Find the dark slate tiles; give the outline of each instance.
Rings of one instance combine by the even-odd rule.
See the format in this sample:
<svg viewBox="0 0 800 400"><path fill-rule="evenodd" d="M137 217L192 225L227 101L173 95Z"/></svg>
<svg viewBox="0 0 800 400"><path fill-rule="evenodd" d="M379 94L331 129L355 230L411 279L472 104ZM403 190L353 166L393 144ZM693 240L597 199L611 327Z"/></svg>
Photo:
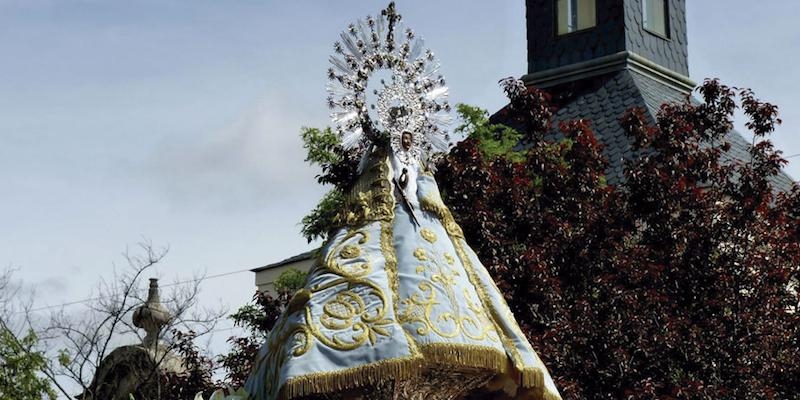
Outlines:
<svg viewBox="0 0 800 400"><path fill-rule="evenodd" d="M556 129L560 121L583 119L591 121L591 125L598 139L604 146L604 150L609 162L606 173L608 182L612 184L618 183L624 178L623 169L625 161L638 156L631 147L631 139L624 133L618 119L631 107L644 107L653 123L661 106L664 102L677 102L685 100L687 94L646 75L626 69L600 76L559 85L546 89L553 97L553 102L557 108L554 120ZM726 137L731 143L731 148L726 156L728 160L749 160L749 142L736 131L731 131ZM785 190L790 188L792 179L783 173L773 180L778 189ZM494 122L503 122L499 113L492 117ZM550 137L554 139L560 135L555 128Z"/></svg>
<svg viewBox="0 0 800 400"><path fill-rule="evenodd" d="M623 0L625 5L626 49L664 67L688 77L688 53L686 43L685 0L668 0L669 33L666 38L646 30L643 25L643 0Z"/></svg>
<svg viewBox="0 0 800 400"><path fill-rule="evenodd" d="M527 0L526 5L528 49L528 73L534 73L612 55L626 50L637 54L657 64L688 77L688 55L686 41L685 0L669 0L669 37L665 38L647 31L643 26L642 0L596 0L596 26L590 29L557 36L555 0Z"/></svg>
<svg viewBox="0 0 800 400"><path fill-rule="evenodd" d="M596 19L597 25L593 28L563 35L557 35L555 0L528 0L526 4L528 51L528 73L546 70L614 54L625 50L625 30L623 2L628 0L596 0Z"/></svg>
<svg viewBox="0 0 800 400"><path fill-rule="evenodd" d="M588 80L570 83L547 89L553 96L554 103L558 106L555 116L555 122L579 119L589 120L598 140L604 145L609 164L606 172L609 183L618 183L622 178L624 160L634 156L630 144L630 140L623 132L618 120L628 108L637 106L646 107L633 79L628 71L620 71ZM555 132L552 137L558 136Z"/></svg>

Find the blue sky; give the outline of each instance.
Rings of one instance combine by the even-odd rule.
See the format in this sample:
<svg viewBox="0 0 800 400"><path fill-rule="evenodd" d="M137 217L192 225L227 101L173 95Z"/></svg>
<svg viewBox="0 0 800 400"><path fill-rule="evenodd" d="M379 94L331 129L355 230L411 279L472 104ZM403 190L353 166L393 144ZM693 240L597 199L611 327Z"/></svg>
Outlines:
<svg viewBox="0 0 800 400"><path fill-rule="evenodd" d="M0 184L0 264L19 268L18 277L37 289L37 307L88 297L100 276L109 276L112 265L121 263L121 251L145 237L171 250L157 273L167 281L205 272L211 275L255 267L279 260L310 248L300 236L298 222L325 191L313 179L315 171L305 165L298 133L301 126L325 126L328 120L324 89L327 60L337 35L349 22L382 9L384 2L344 1L112 1L0 0ZM716 76L729 85L753 88L760 98L780 105L784 122L772 139L787 155L800 154L800 105L797 99L800 87L796 65L800 54L799 1L761 1L688 1L690 76L697 81ZM496 81L507 76L522 76L526 71L524 1L470 2L452 0L432 2L398 1L398 10L441 60L453 103L464 102L496 111L504 102ZM204 283L203 303L239 306L252 296L253 274L239 273ZM800 178L800 157L794 157L787 171Z"/></svg>

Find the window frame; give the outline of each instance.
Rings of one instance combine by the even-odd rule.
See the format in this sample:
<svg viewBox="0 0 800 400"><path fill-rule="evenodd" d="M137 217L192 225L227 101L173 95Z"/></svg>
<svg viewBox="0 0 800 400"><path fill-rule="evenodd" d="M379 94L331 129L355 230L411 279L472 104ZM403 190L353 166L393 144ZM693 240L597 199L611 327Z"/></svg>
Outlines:
<svg viewBox="0 0 800 400"><path fill-rule="evenodd" d="M641 3L642 29L647 32L653 35L668 41L671 40L671 28L670 19L669 4L669 0L663 0L664 33L659 32L655 30L648 28L647 21L648 21L646 12L648 8L647 5L648 0L642 0Z"/></svg>
<svg viewBox="0 0 800 400"><path fill-rule="evenodd" d="M565 37L580 33L593 29L597 27L597 18L598 4L597 0L585 0L588 1L592 1L594 5L594 22L589 26L584 28L578 29L576 28L575 30L562 33L559 33L559 9L558 4L559 0L553 0L553 10L554 30L554 34L556 38ZM569 2L572 1L579 5L581 0L565 0ZM577 13L575 22L577 27L580 24L578 24Z"/></svg>

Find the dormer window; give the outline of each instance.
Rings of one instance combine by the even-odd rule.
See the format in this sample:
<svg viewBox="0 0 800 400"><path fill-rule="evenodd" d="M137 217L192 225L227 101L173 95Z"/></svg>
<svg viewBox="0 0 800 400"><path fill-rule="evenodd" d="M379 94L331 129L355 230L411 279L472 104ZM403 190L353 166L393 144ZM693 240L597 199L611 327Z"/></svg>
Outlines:
<svg viewBox="0 0 800 400"><path fill-rule="evenodd" d="M643 0L643 25L646 30L666 38L669 38L668 6L668 0Z"/></svg>
<svg viewBox="0 0 800 400"><path fill-rule="evenodd" d="M596 9L595 0L556 0L557 4L556 10L557 14L557 34L561 35L578 31L590 28L596 26Z"/></svg>

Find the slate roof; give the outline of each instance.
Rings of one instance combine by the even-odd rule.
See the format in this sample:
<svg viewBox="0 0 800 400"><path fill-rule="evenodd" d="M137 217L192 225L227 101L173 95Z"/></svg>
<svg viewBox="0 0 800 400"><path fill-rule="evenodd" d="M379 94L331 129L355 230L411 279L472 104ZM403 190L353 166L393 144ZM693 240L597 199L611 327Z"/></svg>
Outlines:
<svg viewBox="0 0 800 400"><path fill-rule="evenodd" d="M609 184L616 184L622 181L624 162L637 156L631 148L631 140L624 132L618 120L630 107L644 107L653 121L662 104L666 102L679 102L685 99L687 93L636 71L628 69L622 69L604 75L573 81L544 89L553 96L552 101L558 108L554 118L554 127L561 121L581 119L590 120L592 128L598 139L605 146L604 152L609 162L606 177ZM746 160L749 156L748 152L749 142L736 131L731 131L726 137L732 146L728 153L729 159ZM783 172L772 181L778 190L790 190L793 180ZM500 122L502 118L499 113L493 116L493 121ZM558 133L554 132L550 138L556 137Z"/></svg>
<svg viewBox="0 0 800 400"><path fill-rule="evenodd" d="M274 263L252 269L251 268L251 272L258 272L270 269L281 267L281 266L293 263L310 259L316 256L320 248L316 248Z"/></svg>

